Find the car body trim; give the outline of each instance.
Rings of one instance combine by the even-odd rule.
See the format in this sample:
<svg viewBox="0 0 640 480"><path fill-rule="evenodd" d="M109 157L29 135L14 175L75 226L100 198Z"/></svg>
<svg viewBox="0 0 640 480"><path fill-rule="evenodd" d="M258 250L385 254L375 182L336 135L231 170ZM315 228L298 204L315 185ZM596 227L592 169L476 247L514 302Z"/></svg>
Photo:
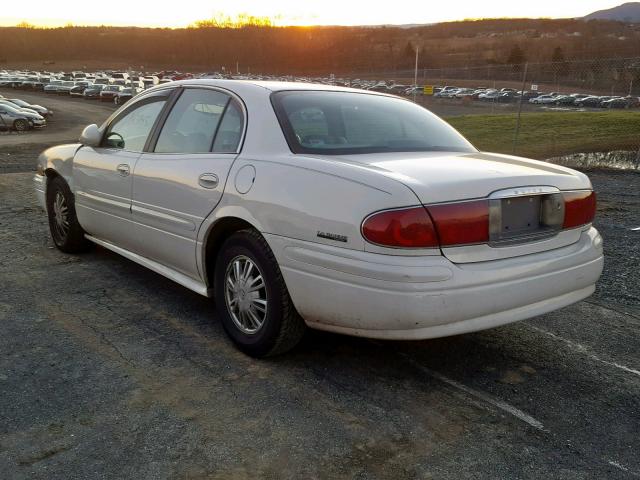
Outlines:
<svg viewBox="0 0 640 480"><path fill-rule="evenodd" d="M113 198L108 198L105 194L95 195L87 192L81 191L76 191L75 194L76 196L84 198L92 202L100 204L104 204L118 208L130 212L130 203L128 199L126 201L118 200L122 197L113 196Z"/></svg>
<svg viewBox="0 0 640 480"><path fill-rule="evenodd" d="M154 219L162 223L171 225L187 231L196 231L196 225L194 222L178 216L166 213L166 210L160 211L157 207L151 208L145 208L141 202L134 202L132 205L132 212L143 217Z"/></svg>
<svg viewBox="0 0 640 480"><path fill-rule="evenodd" d="M110 250L151 270L203 296L208 297L212 297L212 291L202 282L152 260L115 245L111 243L97 238L90 235L84 235L88 240Z"/></svg>

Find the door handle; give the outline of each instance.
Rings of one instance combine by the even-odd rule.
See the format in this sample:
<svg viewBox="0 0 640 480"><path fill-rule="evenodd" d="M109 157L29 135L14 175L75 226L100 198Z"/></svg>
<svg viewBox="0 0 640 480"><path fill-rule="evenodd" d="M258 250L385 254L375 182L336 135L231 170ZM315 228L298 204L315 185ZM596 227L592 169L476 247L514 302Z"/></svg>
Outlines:
<svg viewBox="0 0 640 480"><path fill-rule="evenodd" d="M212 189L216 188L218 186L219 180L217 175L210 173L204 173L199 176L198 181L199 185L203 187L203 188Z"/></svg>
<svg viewBox="0 0 640 480"><path fill-rule="evenodd" d="M128 176L130 172L130 168L129 165L125 164L119 164L116 169L121 176Z"/></svg>

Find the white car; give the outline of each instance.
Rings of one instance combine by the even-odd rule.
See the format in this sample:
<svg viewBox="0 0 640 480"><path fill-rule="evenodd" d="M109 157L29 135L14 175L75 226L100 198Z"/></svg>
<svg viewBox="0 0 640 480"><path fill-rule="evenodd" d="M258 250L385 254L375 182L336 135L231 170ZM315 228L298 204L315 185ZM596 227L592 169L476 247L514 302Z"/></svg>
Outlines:
<svg viewBox="0 0 640 480"><path fill-rule="evenodd" d="M93 242L131 259L203 295L215 298L220 320L235 343L249 355L262 356L284 352L298 342L306 327L380 339L425 339L482 330L549 312L590 296L603 267L602 238L592 226L596 199L586 175L551 163L480 152L444 121L412 102L385 94L324 85L204 79L174 82L147 90L112 115L101 127L89 125L77 144L52 147L40 155L34 181L38 199L47 210L53 242L63 252L80 252Z"/></svg>
<svg viewBox="0 0 640 480"><path fill-rule="evenodd" d="M537 97L529 99L529 103L536 104L541 104L543 105L555 103L557 96L558 95L552 95L549 94L545 95L541 95Z"/></svg>

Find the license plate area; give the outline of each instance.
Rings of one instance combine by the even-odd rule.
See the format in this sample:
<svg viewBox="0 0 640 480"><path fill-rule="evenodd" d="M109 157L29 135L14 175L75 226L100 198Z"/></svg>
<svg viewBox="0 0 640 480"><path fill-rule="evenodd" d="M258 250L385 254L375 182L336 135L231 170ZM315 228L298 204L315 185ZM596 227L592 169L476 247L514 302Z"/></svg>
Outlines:
<svg viewBox="0 0 640 480"><path fill-rule="evenodd" d="M521 195L493 198L489 200L490 245L499 247L536 241L554 236L561 230L564 219L564 201L560 193L548 193L544 194Z"/></svg>

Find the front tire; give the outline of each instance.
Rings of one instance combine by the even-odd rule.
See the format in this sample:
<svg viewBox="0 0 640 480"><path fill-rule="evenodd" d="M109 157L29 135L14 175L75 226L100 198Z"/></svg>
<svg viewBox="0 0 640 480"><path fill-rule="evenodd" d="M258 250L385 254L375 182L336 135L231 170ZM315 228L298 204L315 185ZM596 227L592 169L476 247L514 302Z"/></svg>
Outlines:
<svg viewBox="0 0 640 480"><path fill-rule="evenodd" d="M270 248L262 236L254 230L242 230L231 235L222 246L216 262L214 277L214 284L216 304L224 329L240 350L254 357L265 357L283 353L295 347L304 334L306 326L293 305L277 262Z"/></svg>
<svg viewBox="0 0 640 480"><path fill-rule="evenodd" d="M73 195L67 184L62 177L55 177L50 180L46 190L47 194L46 201L50 232L55 245L60 250L66 253L76 253L83 252L89 249L92 244L84 237L85 233L77 219Z"/></svg>
<svg viewBox="0 0 640 480"><path fill-rule="evenodd" d="M22 119L19 119L14 121L14 129L19 132L23 132L28 130L29 126L28 122L27 121Z"/></svg>

